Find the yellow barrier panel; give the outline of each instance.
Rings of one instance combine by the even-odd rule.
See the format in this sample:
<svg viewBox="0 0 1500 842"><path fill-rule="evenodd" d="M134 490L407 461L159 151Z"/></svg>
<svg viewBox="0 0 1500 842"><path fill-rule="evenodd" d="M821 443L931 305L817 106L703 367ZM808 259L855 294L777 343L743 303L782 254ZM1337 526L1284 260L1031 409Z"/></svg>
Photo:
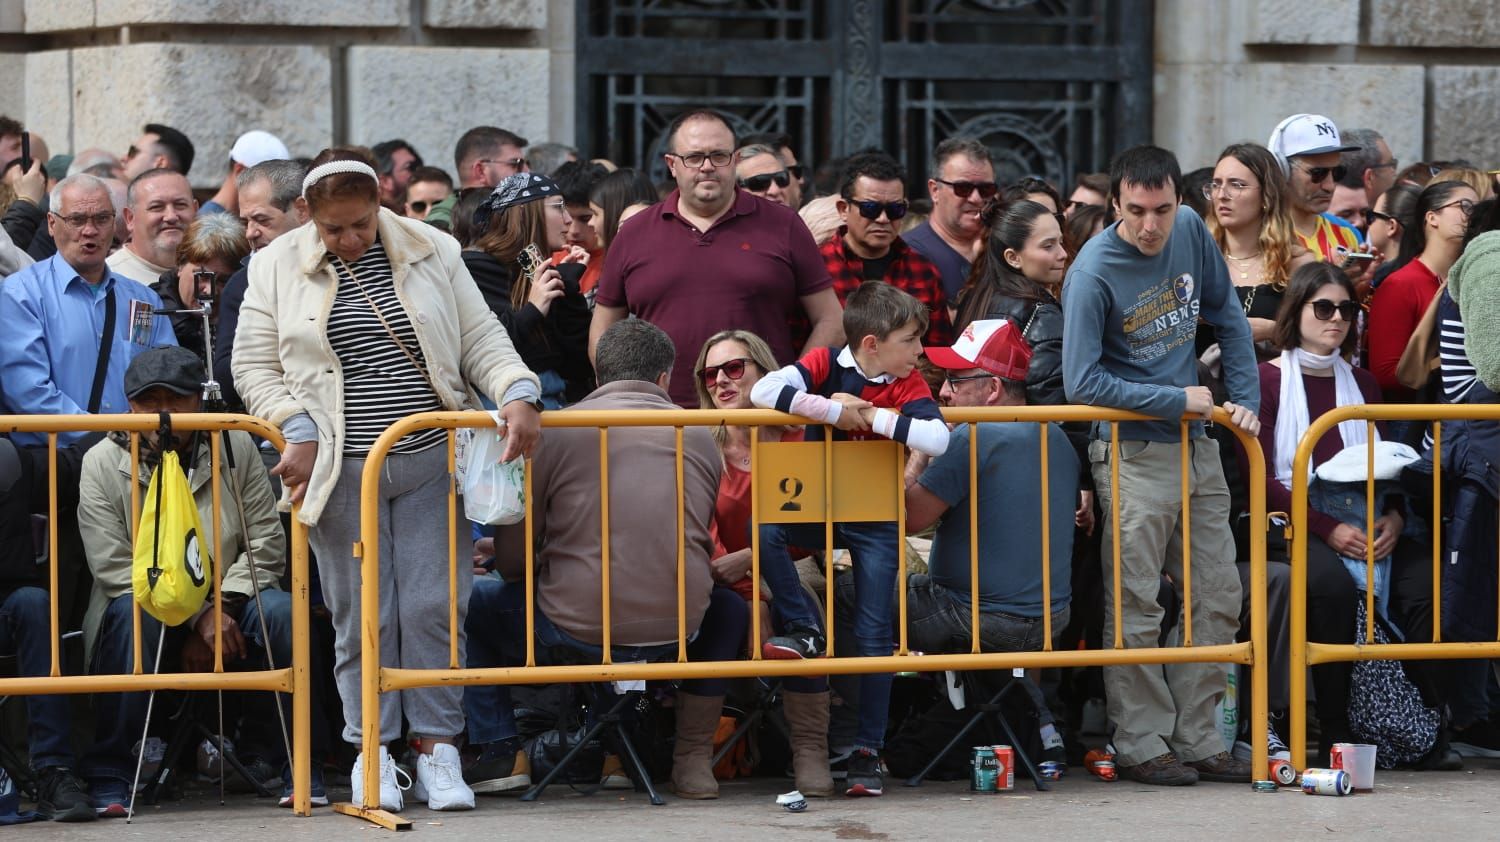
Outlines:
<svg viewBox="0 0 1500 842"><path fill-rule="evenodd" d="M1363 660L1487 659L1500 657L1500 642L1441 642L1442 507L1441 480L1442 421L1477 420L1500 422L1500 405L1440 404L1383 405L1358 405L1337 407L1312 421L1302 438L1292 464L1292 508L1288 530L1291 541L1289 748L1294 759L1307 756L1307 668L1314 665ZM1342 421L1361 420L1367 424L1367 460L1366 505L1367 523L1374 523L1374 430L1376 421L1416 421L1432 423L1433 467L1432 546L1433 642L1347 645L1312 642L1307 639L1307 599L1308 485L1312 455L1318 441ZM1373 640L1374 608L1374 540L1366 541L1366 641Z"/></svg>
<svg viewBox="0 0 1500 842"><path fill-rule="evenodd" d="M1251 666L1251 731L1254 778L1267 777L1266 587L1265 534L1251 534L1251 625L1249 642L1194 646L1188 633L1181 647L1125 649L1117 610L1115 647L1101 650L1055 651L1050 640L1051 589L1043 588L1048 639L1042 652L979 652L977 606L971 613L973 649L967 653L910 655L905 647L906 575L902 449L890 442L821 442L765 444L750 436L752 540L751 575L757 595L761 576L756 524L776 522L825 523L825 541L831 549L835 520L896 520L901 543L900 634L895 653L887 656L829 657L806 660L762 660L756 646L749 661L688 662L684 617L682 435L685 427L806 425L806 419L769 410L567 411L542 413L543 429L594 428L599 431L601 489L609 489L609 430L634 427L675 428L677 490L675 508L679 545L677 577L678 633L676 660L622 664L610 663L610 495L600 493L603 663L538 667L535 656L535 557L532 470L526 469L525 569L526 655L524 666L452 669L406 669L380 665L378 489L384 461L394 444L412 432L433 428L487 428L494 422L483 412L434 412L413 415L392 425L377 440L367 456L362 477L361 539L354 552L361 561L361 627L364 805L336 805L336 810L395 828L411 824L378 808L379 694L421 687L776 676L1181 663L1231 663ZM1047 423L1067 421L1104 421L1117 433L1119 421L1146 420L1146 416L1094 407L1034 407L949 408L943 412L950 423L1015 422L1038 424L1043 455L1040 481L1047 484ZM969 455L972 583L978 591L977 428ZM1264 459L1257 440L1228 424L1228 415L1216 408L1214 419L1234 432L1246 449L1253 476L1264 475ZM1112 494L1115 533L1114 592L1117 606L1120 598L1118 494ZM829 653L833 651L832 552L827 557L829 590L826 620ZM1264 486L1250 484L1250 515L1265 520ZM1050 585L1051 539L1044 536L1043 581ZM751 640L760 640L759 611L750 611ZM1114 488L1118 489L1118 441L1112 442ZM1190 578L1184 575L1185 599L1190 599Z"/></svg>
<svg viewBox="0 0 1500 842"><path fill-rule="evenodd" d="M49 610L51 653L49 676L0 678L0 695L86 694L167 690L194 691L268 691L292 694L292 757L295 815L311 816L310 789L311 755L309 649L309 588L306 528L293 516L291 541L292 663L270 670L223 672L221 623L215 623L213 672L147 674L143 669L140 605L133 605L134 674L64 676L60 667L59 565L57 455L59 432L122 432L130 434L131 526L133 530L140 514L140 435L160 429L160 416L153 414L121 415L41 416L0 416L0 428L10 432L46 433L48 442L49 502ZM278 428L256 417L228 414L194 413L170 415L173 432L240 430L270 441L279 449L285 446ZM221 530L220 475L222 460L220 436L211 437L214 552L213 611L218 612L223 565L219 542Z"/></svg>

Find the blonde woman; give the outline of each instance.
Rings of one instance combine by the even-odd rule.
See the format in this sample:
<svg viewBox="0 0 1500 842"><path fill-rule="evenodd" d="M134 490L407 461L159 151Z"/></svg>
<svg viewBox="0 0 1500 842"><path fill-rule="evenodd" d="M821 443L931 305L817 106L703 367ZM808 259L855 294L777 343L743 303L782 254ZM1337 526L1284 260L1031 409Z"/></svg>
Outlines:
<svg viewBox="0 0 1500 842"><path fill-rule="evenodd" d="M1271 341L1276 317L1291 271L1315 258L1302 246L1294 230L1284 189L1286 180L1272 152L1257 144L1244 143L1227 146L1216 163L1211 181L1204 186L1204 194L1212 210L1206 222L1227 263L1231 277L1257 343Z"/></svg>

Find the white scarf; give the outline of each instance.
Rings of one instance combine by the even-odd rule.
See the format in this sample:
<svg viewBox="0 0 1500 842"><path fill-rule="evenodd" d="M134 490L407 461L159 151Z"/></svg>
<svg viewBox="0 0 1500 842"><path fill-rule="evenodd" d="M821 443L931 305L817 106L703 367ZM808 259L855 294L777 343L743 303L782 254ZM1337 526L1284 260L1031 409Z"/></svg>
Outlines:
<svg viewBox="0 0 1500 842"><path fill-rule="evenodd" d="M1337 351L1327 356L1315 355L1299 348L1282 352L1280 359L1281 377L1279 401L1275 430L1275 474L1278 481L1289 490L1292 477L1292 462L1299 444L1310 423L1308 406L1303 381L1303 368L1318 370L1333 369L1336 393L1336 407L1363 404L1365 400L1353 375L1353 368ZM1345 447L1365 444L1367 426L1364 420L1351 419L1340 423L1338 429ZM1310 481L1314 473L1309 465L1308 477Z"/></svg>

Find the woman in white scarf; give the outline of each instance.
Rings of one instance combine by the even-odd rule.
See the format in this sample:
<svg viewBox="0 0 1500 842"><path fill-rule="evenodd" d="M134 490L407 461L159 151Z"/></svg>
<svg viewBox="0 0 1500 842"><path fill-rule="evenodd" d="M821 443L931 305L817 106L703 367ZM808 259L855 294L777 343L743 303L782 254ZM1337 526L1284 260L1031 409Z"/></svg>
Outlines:
<svg viewBox="0 0 1500 842"><path fill-rule="evenodd" d="M1352 284L1338 268L1325 262L1299 266L1291 278L1275 323L1273 341L1281 350L1280 357L1261 364L1260 442L1267 459L1267 504L1270 511L1291 511L1292 458L1311 421L1337 406L1380 402L1379 386L1371 373L1351 366L1347 359L1358 343L1353 327L1359 311ZM1354 643L1357 589L1339 556L1364 559L1367 534L1357 525L1310 506L1307 564L1309 640L1331 643ZM1347 713L1351 667L1347 662L1313 667L1320 732L1320 756L1325 758L1332 743L1349 740ZM1288 609L1284 600L1273 600L1269 617L1273 662L1272 709L1277 709L1279 692L1287 678L1285 635ZM1325 435L1314 450L1314 466L1321 464L1347 446L1366 443L1366 424L1347 421ZM1390 555L1403 524L1400 511L1388 512L1376 522L1376 557ZM1267 571L1273 583L1289 578L1289 569L1280 527L1272 528ZM1273 584L1269 593L1282 595L1287 591Z"/></svg>

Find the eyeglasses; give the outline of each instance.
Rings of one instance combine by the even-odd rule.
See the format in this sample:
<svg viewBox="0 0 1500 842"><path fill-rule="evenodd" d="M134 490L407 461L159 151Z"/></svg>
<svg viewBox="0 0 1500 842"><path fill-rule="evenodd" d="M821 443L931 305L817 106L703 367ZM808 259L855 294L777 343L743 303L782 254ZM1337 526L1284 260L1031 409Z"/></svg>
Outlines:
<svg viewBox="0 0 1500 842"><path fill-rule="evenodd" d="M480 159L478 163L485 164L495 163L507 165L519 171L524 171L528 168L525 158L519 157L512 159Z"/></svg>
<svg viewBox="0 0 1500 842"><path fill-rule="evenodd" d="M1398 167L1398 159L1393 157L1390 161L1382 163L1372 164L1368 168L1373 170L1386 168L1397 169Z"/></svg>
<svg viewBox="0 0 1500 842"><path fill-rule="evenodd" d="M757 175L739 179L739 185L745 189L755 193L762 193L768 190L773 182L780 188L788 188L792 177L788 170L784 169L776 172ZM691 167L695 165L687 164Z"/></svg>
<svg viewBox="0 0 1500 842"><path fill-rule="evenodd" d="M1089 202L1077 200L1069 200L1065 206L1065 210L1076 210L1087 207L1105 207L1101 204L1096 204Z"/></svg>
<svg viewBox="0 0 1500 842"><path fill-rule="evenodd" d="M1367 213L1372 220L1376 220L1399 224L1399 221L1395 217L1388 214L1370 209Z"/></svg>
<svg viewBox="0 0 1500 842"><path fill-rule="evenodd" d="M439 202L431 202L424 200L408 201L408 206L413 212L422 213L426 212L429 206L435 206Z"/></svg>
<svg viewBox="0 0 1500 842"><path fill-rule="evenodd" d="M745 358L736 358L717 366L708 366L698 372L699 376L705 386L711 386L716 382L721 371L731 380L738 381L744 376L747 363L753 363L753 359Z"/></svg>
<svg viewBox="0 0 1500 842"><path fill-rule="evenodd" d="M1457 206L1465 217L1471 217L1475 204L1472 200L1462 199L1442 205L1434 209L1436 211L1441 211L1447 208Z"/></svg>
<svg viewBox="0 0 1500 842"><path fill-rule="evenodd" d="M1246 189L1256 189L1259 185L1253 185L1238 179L1219 180L1215 179L1203 185L1202 193L1205 199L1212 200L1216 193L1222 193L1226 198L1235 199Z"/></svg>
<svg viewBox="0 0 1500 842"><path fill-rule="evenodd" d="M955 377L951 376L944 377L950 389L956 389L958 384L964 382L983 380L987 380L995 375L987 374L981 374Z"/></svg>
<svg viewBox="0 0 1500 842"><path fill-rule="evenodd" d="M565 201L561 200L546 203L546 208L561 213L566 214L567 210Z"/></svg>
<svg viewBox="0 0 1500 842"><path fill-rule="evenodd" d="M1347 173L1347 167L1340 165L1332 167L1297 167L1307 174L1312 184L1320 184L1331 175L1335 181L1342 181Z"/></svg>
<svg viewBox="0 0 1500 842"><path fill-rule="evenodd" d="M115 214L111 212L102 212L94 215L74 214L66 216L55 213L50 214L55 218L63 222L71 229L80 230L91 224L96 228L102 229L111 225L115 218Z"/></svg>
<svg viewBox="0 0 1500 842"><path fill-rule="evenodd" d="M908 203L905 199L894 202L881 202L873 200L861 200L852 199L848 201L857 208L861 217L872 221L878 220L883 213L893 222L902 218L907 214L909 207Z"/></svg>
<svg viewBox="0 0 1500 842"><path fill-rule="evenodd" d="M998 193L998 185L994 182L949 181L939 178L934 178L937 182L948 186L959 199L966 199L977 190L981 198L988 200Z"/></svg>
<svg viewBox="0 0 1500 842"><path fill-rule="evenodd" d="M1312 307L1315 318L1321 321L1330 321L1336 311L1344 321L1352 324L1360 311L1359 304L1349 299L1338 303L1325 299L1319 299L1308 302Z"/></svg>
<svg viewBox="0 0 1500 842"><path fill-rule="evenodd" d="M803 180L804 172L804 165L798 164L793 165L788 165L787 170L791 176L799 181Z"/></svg>
<svg viewBox="0 0 1500 842"><path fill-rule="evenodd" d="M716 151L708 153L690 153L685 155L669 152L664 154L678 159L687 167L693 169L700 169L706 160L715 168L727 166L733 158L733 153L724 151Z"/></svg>

